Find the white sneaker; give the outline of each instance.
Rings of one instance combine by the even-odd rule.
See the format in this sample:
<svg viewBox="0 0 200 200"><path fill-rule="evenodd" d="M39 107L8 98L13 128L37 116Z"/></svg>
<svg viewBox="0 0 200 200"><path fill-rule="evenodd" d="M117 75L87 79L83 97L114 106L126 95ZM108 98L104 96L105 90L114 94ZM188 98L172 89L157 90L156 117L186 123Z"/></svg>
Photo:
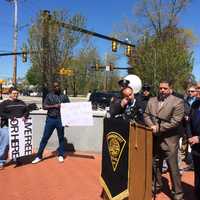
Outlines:
<svg viewBox="0 0 200 200"><path fill-rule="evenodd" d="M32 162L32 164L36 164L40 162L42 159L38 157L36 157Z"/></svg>
<svg viewBox="0 0 200 200"><path fill-rule="evenodd" d="M58 156L58 161L60 162L64 162L64 160L63 156Z"/></svg>

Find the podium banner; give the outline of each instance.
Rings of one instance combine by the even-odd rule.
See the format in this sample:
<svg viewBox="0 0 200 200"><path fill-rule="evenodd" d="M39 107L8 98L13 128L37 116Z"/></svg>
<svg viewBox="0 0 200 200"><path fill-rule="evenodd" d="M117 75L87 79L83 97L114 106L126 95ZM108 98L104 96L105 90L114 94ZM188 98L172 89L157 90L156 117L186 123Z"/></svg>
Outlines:
<svg viewBox="0 0 200 200"><path fill-rule="evenodd" d="M121 200L128 197L128 163L129 141L129 122L124 120L118 119L109 119L105 118L104 121L103 147L102 150L102 170L100 179L100 183L107 195L110 200Z"/></svg>

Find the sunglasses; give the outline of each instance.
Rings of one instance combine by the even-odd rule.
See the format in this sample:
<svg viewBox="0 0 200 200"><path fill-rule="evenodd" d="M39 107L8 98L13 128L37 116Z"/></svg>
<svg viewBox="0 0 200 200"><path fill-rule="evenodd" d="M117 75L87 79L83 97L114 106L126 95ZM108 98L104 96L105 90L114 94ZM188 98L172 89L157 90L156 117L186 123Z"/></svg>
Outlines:
<svg viewBox="0 0 200 200"><path fill-rule="evenodd" d="M192 93L196 91L195 90L188 90L188 93Z"/></svg>

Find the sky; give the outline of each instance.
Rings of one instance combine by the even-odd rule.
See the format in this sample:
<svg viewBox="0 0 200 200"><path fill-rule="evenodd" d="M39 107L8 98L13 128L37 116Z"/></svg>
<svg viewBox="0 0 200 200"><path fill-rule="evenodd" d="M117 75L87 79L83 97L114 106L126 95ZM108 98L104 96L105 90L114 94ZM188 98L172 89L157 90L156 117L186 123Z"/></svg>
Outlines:
<svg viewBox="0 0 200 200"><path fill-rule="evenodd" d="M137 0L97 0L18 0L18 23L19 27L18 40L18 51L21 51L23 43L27 42L28 34L28 29L40 10L60 10L65 9L69 11L71 15L78 13L80 13L87 18L86 28L89 30L100 33L104 35L109 35L113 32L116 25L122 22L124 18L134 19L133 8ZM184 11L180 17L180 26L192 30L199 42L192 47L194 54L194 66L193 73L198 81L200 78L200 32L199 25L200 11L199 13L200 4L200 0L193 0L189 7ZM0 0L0 53L11 52L13 49L13 24L14 6L6 0ZM12 56L7 56L5 57L0 57L0 78L4 79L12 76L13 60ZM109 41L105 41L101 39L97 38L93 41L100 51L102 58L107 52L111 52L111 45ZM31 64L28 62L23 64L21 57L18 55L17 68L17 77L24 77ZM119 61L118 66L127 66L127 60L125 57Z"/></svg>

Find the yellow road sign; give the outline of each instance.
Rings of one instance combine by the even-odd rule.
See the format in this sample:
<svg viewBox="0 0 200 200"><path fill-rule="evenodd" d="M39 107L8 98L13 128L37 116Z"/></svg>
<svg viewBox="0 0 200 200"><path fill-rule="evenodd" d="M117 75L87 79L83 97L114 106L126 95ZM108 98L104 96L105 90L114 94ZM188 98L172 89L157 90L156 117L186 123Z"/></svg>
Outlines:
<svg viewBox="0 0 200 200"><path fill-rule="evenodd" d="M2 84L6 81L5 80L0 79L0 84Z"/></svg>
<svg viewBox="0 0 200 200"><path fill-rule="evenodd" d="M73 76L74 75L74 71L72 69L66 68L64 68L64 67L60 69L59 72L60 75L69 76Z"/></svg>

